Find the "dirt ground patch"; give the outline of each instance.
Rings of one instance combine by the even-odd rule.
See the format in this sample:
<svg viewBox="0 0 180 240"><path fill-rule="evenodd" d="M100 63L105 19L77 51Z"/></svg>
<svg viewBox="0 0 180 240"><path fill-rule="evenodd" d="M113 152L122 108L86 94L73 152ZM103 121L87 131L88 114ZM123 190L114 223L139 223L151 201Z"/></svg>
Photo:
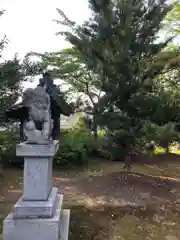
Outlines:
<svg viewBox="0 0 180 240"><path fill-rule="evenodd" d="M123 206L128 204L140 206L146 204L146 202L152 202L159 203L157 202L175 201L177 197L178 188L180 191L180 184L177 180L167 179L163 179L159 177L155 177L133 172L134 173L130 173L119 172L115 173L112 173L108 175L96 176L88 176L87 178L79 179L79 178L72 180L71 179L55 178L54 182L61 192L65 195L67 199L71 199L77 203L83 203L89 206L97 206L106 205Z"/></svg>

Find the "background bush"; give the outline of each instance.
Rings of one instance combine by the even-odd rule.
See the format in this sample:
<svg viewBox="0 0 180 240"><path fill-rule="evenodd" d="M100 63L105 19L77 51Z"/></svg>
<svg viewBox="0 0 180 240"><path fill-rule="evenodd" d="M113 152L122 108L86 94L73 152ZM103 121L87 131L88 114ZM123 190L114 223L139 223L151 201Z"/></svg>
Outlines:
<svg viewBox="0 0 180 240"><path fill-rule="evenodd" d="M15 130L12 130L8 131L0 132L0 156L1 164L4 166L22 166L23 162L23 159L19 157L16 157L16 145L19 141L20 143L19 133Z"/></svg>
<svg viewBox="0 0 180 240"><path fill-rule="evenodd" d="M95 148L96 148L96 144L93 137L91 133L85 126L84 122L82 118L80 118L78 122L72 129L65 131L61 131L60 142L60 147L58 152L54 160L54 164L57 166L62 165L80 165L84 163L86 163L88 156L90 156Z"/></svg>

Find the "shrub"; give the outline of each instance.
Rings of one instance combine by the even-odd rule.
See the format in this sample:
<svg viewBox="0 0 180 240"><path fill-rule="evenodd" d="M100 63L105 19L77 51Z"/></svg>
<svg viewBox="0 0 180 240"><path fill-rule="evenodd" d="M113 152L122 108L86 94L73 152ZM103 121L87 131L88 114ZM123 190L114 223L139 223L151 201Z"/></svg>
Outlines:
<svg viewBox="0 0 180 240"><path fill-rule="evenodd" d="M156 125L149 122L146 122L146 124L144 126L145 133L146 137L146 139L150 141L154 141L156 146L157 146L164 149L167 153L169 150L170 145L174 143L175 142L179 142L180 136L178 132L176 132L175 128L173 123L169 123L165 125L161 126Z"/></svg>
<svg viewBox="0 0 180 240"><path fill-rule="evenodd" d="M17 131L13 130L9 131L0 132L0 150L1 162L4 166L15 165L22 165L24 159L16 157L16 144L20 141L19 134Z"/></svg>
<svg viewBox="0 0 180 240"><path fill-rule="evenodd" d="M61 132L60 141L60 147L56 156L54 162L56 166L61 165L68 165L66 164L80 165L84 163L87 159L87 157L93 150L95 146L93 137L92 136L89 130L87 130L84 124L84 121L80 118L77 124L71 129L70 130Z"/></svg>

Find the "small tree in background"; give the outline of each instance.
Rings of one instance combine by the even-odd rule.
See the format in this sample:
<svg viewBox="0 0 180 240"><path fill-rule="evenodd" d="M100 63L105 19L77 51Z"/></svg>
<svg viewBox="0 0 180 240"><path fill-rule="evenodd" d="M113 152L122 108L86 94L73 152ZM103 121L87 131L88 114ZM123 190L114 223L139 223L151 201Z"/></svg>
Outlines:
<svg viewBox="0 0 180 240"><path fill-rule="evenodd" d="M152 142L157 146L161 147L165 149L166 153L169 153L169 148L171 145L172 144L179 141L180 139L180 134L176 131L174 123L169 123L162 126L157 125L147 121L144 125L144 142ZM144 145L145 147L145 144Z"/></svg>
<svg viewBox="0 0 180 240"><path fill-rule="evenodd" d="M12 60L7 60L3 61L2 58L3 51L6 46L6 44L8 44L7 38L5 36L0 42L0 121L1 125L5 123L6 123L5 118L5 112L7 108L14 104L18 99L21 93L21 82L23 81L24 77L22 66L16 55ZM1 15L5 12L1 10L0 15Z"/></svg>

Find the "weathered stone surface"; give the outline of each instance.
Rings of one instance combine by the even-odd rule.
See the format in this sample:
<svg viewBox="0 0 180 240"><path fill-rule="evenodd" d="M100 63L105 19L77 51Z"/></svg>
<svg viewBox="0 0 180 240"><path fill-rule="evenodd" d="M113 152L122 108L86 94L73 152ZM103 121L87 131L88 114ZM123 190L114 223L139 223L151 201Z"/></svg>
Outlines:
<svg viewBox="0 0 180 240"><path fill-rule="evenodd" d="M59 145L58 141L52 141L51 144L45 145L31 144L27 144L29 143L25 142L18 144L16 148L16 152L17 156L23 156L24 158L24 185L23 200L28 200L26 201L33 200L41 201L47 200L52 187L52 160L57 151L58 151Z"/></svg>
<svg viewBox="0 0 180 240"><path fill-rule="evenodd" d="M47 218L27 219L14 219L12 214L8 215L6 219L4 220L3 235L3 240L54 240L58 240L60 235L61 217L61 212L60 203L61 201L59 196L59 201L58 201L56 210L54 216L51 218Z"/></svg>
<svg viewBox="0 0 180 240"><path fill-rule="evenodd" d="M58 199L57 194L58 189L56 188L52 188L51 194L49 196L48 201L23 201L22 196L19 200L14 206L13 209L13 217L16 218L29 218L48 217L52 217L54 213L56 204ZM63 195L60 195L60 208L62 207L63 197Z"/></svg>
<svg viewBox="0 0 180 240"><path fill-rule="evenodd" d="M68 209L64 209L62 213L61 227L60 230L60 240L68 240L69 230L70 213L70 210Z"/></svg>
<svg viewBox="0 0 180 240"><path fill-rule="evenodd" d="M47 145L48 144L43 145L37 144L30 144L26 142L23 142L17 145L16 150L16 155L22 157L54 157L54 156L57 152L59 148L59 141L57 140L53 140Z"/></svg>
<svg viewBox="0 0 180 240"><path fill-rule="evenodd" d="M24 181L23 200L31 201L29 200L43 201L47 200L51 190L52 186L52 157L50 158L44 157L46 158L31 158L25 157L24 162Z"/></svg>
<svg viewBox="0 0 180 240"><path fill-rule="evenodd" d="M28 142L33 143L44 144L50 140L51 133L52 131L51 108L50 96L49 95L46 91L45 87L41 86L37 86L35 89L29 88L23 92L23 104L27 107L28 111L29 118L28 119L24 121L23 128L24 134L26 137ZM40 126L38 130L37 126L37 122Z"/></svg>

